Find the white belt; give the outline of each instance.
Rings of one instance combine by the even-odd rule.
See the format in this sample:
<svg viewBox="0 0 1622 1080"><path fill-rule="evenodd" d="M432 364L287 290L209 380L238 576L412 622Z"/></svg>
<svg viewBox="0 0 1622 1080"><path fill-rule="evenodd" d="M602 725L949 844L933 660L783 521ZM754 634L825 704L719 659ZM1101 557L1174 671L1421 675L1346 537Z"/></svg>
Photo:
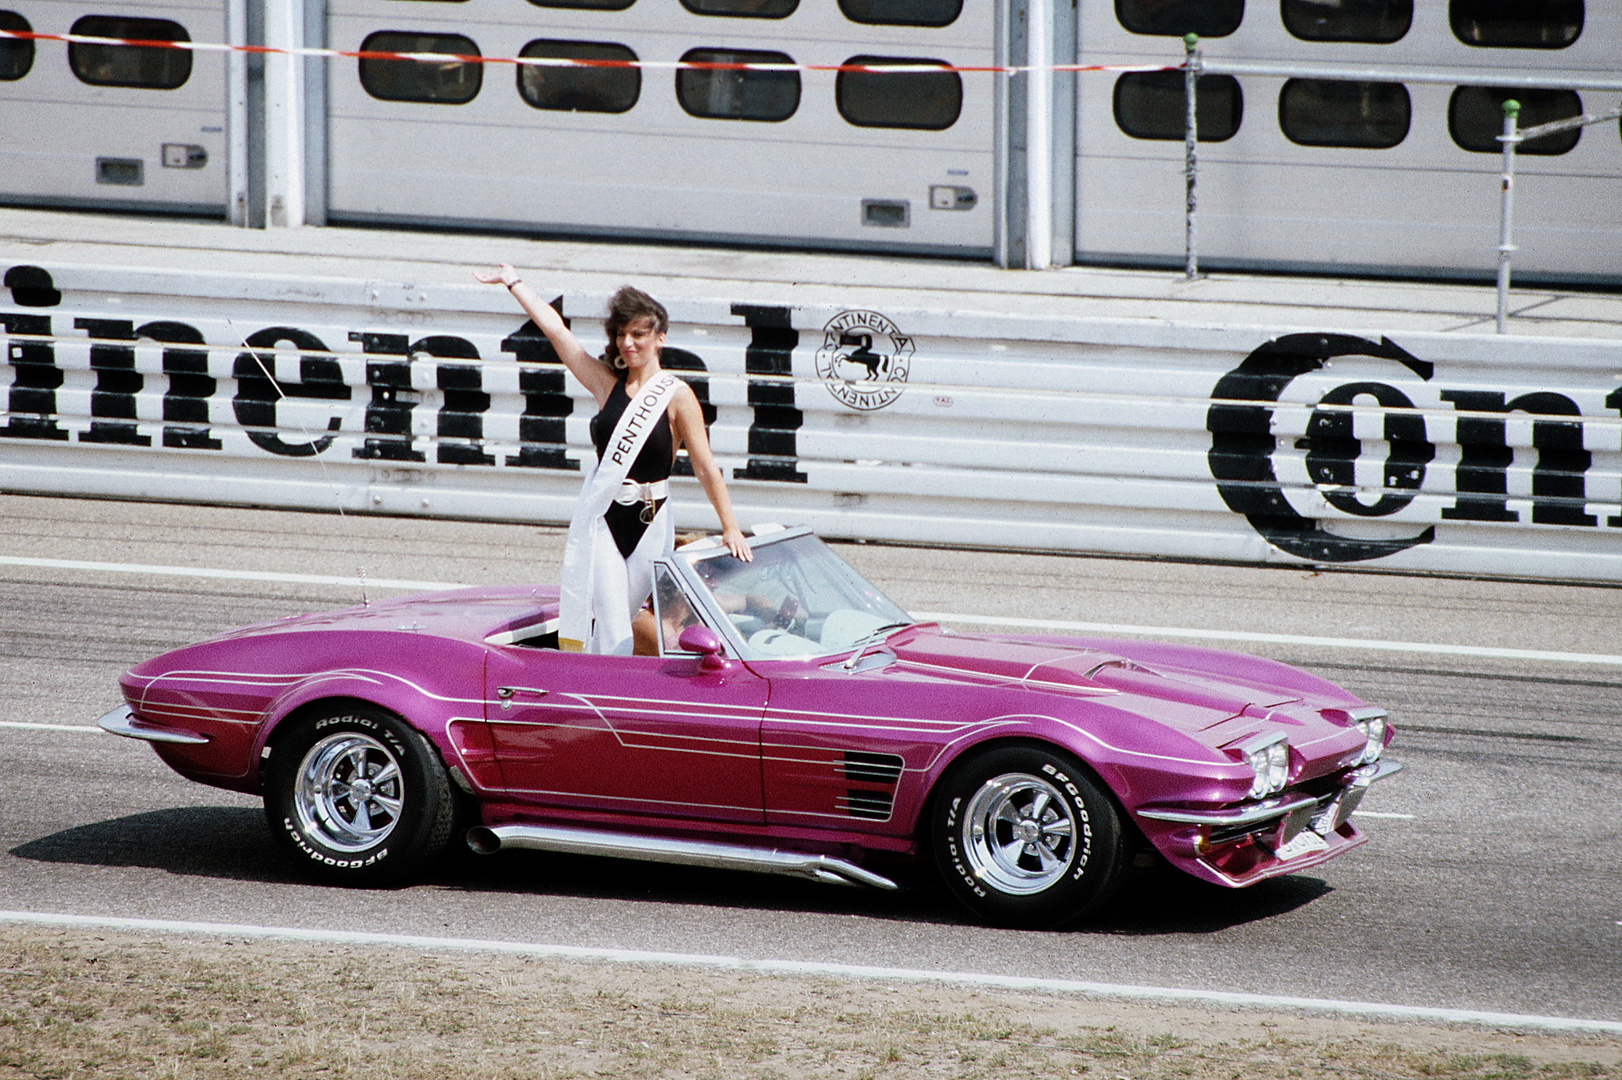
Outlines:
<svg viewBox="0 0 1622 1080"><path fill-rule="evenodd" d="M640 483L629 480L624 480L613 501L625 505L634 505L638 503L650 504L668 497L668 480L662 480L649 483Z"/></svg>

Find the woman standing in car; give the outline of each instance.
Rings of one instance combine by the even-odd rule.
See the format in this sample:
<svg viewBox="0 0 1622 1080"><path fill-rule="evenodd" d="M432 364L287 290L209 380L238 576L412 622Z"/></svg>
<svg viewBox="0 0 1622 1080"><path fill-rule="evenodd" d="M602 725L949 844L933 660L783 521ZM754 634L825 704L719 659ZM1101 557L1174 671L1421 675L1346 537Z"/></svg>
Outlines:
<svg viewBox="0 0 1622 1080"><path fill-rule="evenodd" d="M691 388L659 366L669 318L663 306L642 291L625 285L610 299L605 328L609 343L601 358L590 356L556 312L522 281L512 266L504 263L492 271L474 273L478 282L504 285L550 342L563 364L593 396L599 409L590 426L597 459L589 468L570 525L564 559L559 632L561 649L627 655L633 650L632 620L651 592L653 562L673 550L674 530L667 501L668 483L677 450L686 447L692 468L721 521L723 545L737 558L748 561L752 554L735 519L723 475L713 459L699 403Z"/></svg>

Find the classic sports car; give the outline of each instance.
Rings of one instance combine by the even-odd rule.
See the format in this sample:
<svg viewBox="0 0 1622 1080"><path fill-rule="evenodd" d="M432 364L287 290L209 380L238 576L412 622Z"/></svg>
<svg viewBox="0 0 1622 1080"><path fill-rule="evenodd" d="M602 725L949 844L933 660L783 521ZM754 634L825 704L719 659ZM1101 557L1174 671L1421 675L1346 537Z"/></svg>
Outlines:
<svg viewBox="0 0 1622 1080"><path fill-rule="evenodd" d="M712 540L683 548L657 566L649 640L659 655L601 656L558 651L555 588L487 587L415 596L328 613L290 616L168 653L134 667L120 680L127 704L100 719L107 731L151 742L164 761L188 779L263 796L271 825L295 856L334 881L377 884L417 872L462 831L474 851L527 848L762 871L892 889L887 860L930 855L955 895L984 921L1042 928L1076 920L1107 899L1129 865L1154 852L1193 877L1235 888L1318 864L1365 842L1350 820L1370 784L1401 767L1380 757L1392 733L1383 713L1322 679L1277 662L1195 647L1119 640L961 633L912 619L804 528L763 531L752 539L754 562L740 563Z"/></svg>

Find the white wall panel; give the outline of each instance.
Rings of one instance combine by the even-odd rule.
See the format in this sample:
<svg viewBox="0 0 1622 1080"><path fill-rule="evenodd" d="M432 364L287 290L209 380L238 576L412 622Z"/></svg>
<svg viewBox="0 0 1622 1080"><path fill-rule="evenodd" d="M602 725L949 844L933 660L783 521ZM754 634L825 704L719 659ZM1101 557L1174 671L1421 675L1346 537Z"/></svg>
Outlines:
<svg viewBox="0 0 1622 1080"><path fill-rule="evenodd" d="M69 63L69 46L53 41L34 42L33 64L22 78L0 83L0 200L13 203L122 207L220 213L226 206L226 95L223 53L202 51L192 53L189 78L173 89L89 84L76 77ZM128 0L93 6L59 0L17 0L4 6L27 20L33 32L66 34L86 15L168 20L179 24L192 41L212 43L225 41L225 8L214 0ZM123 167L110 172L97 161L110 159Z"/></svg>

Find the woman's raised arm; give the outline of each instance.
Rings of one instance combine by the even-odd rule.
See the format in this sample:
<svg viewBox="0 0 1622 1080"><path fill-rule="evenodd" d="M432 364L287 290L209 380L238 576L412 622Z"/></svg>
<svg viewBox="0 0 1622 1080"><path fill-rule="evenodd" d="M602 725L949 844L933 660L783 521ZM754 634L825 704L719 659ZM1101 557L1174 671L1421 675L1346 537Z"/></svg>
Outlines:
<svg viewBox="0 0 1622 1080"><path fill-rule="evenodd" d="M474 271L473 277L482 284L500 284L507 288L518 303L547 338L564 365L594 397L600 409L617 381L614 373L604 364L585 350L557 312L525 284L510 264L500 264L494 271Z"/></svg>

